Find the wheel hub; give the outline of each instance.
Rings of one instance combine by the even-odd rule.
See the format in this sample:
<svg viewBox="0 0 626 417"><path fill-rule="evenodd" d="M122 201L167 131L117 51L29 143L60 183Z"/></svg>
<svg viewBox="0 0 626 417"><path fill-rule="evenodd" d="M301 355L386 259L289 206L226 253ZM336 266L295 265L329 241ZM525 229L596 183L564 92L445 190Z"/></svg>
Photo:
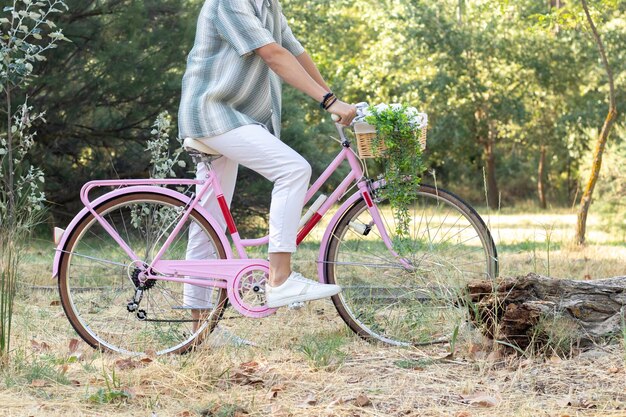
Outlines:
<svg viewBox="0 0 626 417"><path fill-rule="evenodd" d="M135 268L132 273L131 275L131 279L135 287L136 288L140 288L145 291L151 289L156 284L156 280L152 279L148 279L142 284L140 277L142 273L142 270L138 268Z"/></svg>

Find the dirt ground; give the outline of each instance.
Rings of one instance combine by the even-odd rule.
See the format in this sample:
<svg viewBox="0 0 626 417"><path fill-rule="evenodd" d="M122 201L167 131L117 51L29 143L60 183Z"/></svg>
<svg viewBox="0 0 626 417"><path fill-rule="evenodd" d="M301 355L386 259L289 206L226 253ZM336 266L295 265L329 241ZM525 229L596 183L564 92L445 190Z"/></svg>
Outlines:
<svg viewBox="0 0 626 417"><path fill-rule="evenodd" d="M422 349L400 349L373 345L355 338L337 317L330 303L316 302L298 311L287 310L262 321L235 318L226 321L224 327L257 346L238 345L228 338L215 337L198 351L185 356L135 359L98 353L77 339L50 292L18 303L16 351L11 367L0 379L0 415L9 416L410 416L626 416L626 349L618 343L565 357L553 355L504 356L489 342L472 332L465 333L473 336L459 341L451 357L449 345L428 346Z"/></svg>
<svg viewBox="0 0 626 417"><path fill-rule="evenodd" d="M35 290L30 286L35 282L26 282L20 289L15 309L12 359L8 368L0 372L0 416L179 416L450 416L454 417L503 416L626 416L626 332L612 342L583 352L574 348L569 354L558 356L548 350L522 355L503 355L499 344L486 340L467 324L454 346L443 344L407 349L394 348L367 343L353 335L328 301L316 301L299 310L282 309L277 315L261 320L241 318L229 311L221 325L221 330L197 351L184 356L129 358L97 352L78 339L63 312L49 274L50 253L36 249L27 269L27 276L43 277ZM546 219L493 216L489 220L499 248L504 275L531 272L586 280L623 274L626 266L626 247L594 234L595 244L580 250L567 245L568 218ZM232 334L250 343L244 344Z"/></svg>

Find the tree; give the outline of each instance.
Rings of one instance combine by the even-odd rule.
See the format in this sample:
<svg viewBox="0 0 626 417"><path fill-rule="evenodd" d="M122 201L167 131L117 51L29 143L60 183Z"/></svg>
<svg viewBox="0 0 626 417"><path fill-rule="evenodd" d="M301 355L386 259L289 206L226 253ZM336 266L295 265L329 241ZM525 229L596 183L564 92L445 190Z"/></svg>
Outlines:
<svg viewBox="0 0 626 417"><path fill-rule="evenodd" d="M68 0L69 11L60 22L66 29L66 35L74 41L56 49L47 62L40 76L28 91L33 105L48 107L47 124L40 128L35 161L49 174L45 189L53 202L51 210L57 219L62 221L80 209L77 190L88 180L105 177L144 177L148 176L149 158L145 151L145 145L150 135L152 121L164 110L177 114L181 82L187 52L192 48L195 22L202 1L156 0Z"/></svg>
<svg viewBox="0 0 626 417"><path fill-rule="evenodd" d="M67 40L51 19L67 8L63 0L50 0L34 2L30 0L13 0L11 5L4 7L0 16L0 98L3 104L0 113L4 116L0 120L0 222L0 365L6 364L10 350L12 315L21 261L26 243L26 238L40 219L45 197L39 188L44 181L44 175L41 169L31 164L29 158L36 134L34 126L45 121L43 112L36 112L23 92L35 76L34 68L46 59L45 55L62 40Z"/></svg>
<svg viewBox="0 0 626 417"><path fill-rule="evenodd" d="M596 145L593 154L593 161L590 175L585 187L581 200L577 218L576 235L576 242L580 245L585 242L586 222L589 209L594 189L596 185L601 167L604 150L610 134L617 117L616 95L612 69L609 63L605 47L590 13L588 5L586 0L581 0L581 4L588 24L597 47L604 70L608 79L609 90L608 97L609 104L608 109L608 113L597 139Z"/></svg>
<svg viewBox="0 0 626 417"><path fill-rule="evenodd" d="M442 140L443 164L449 158L473 156L474 176L482 180L481 170L484 166L488 205L494 208L499 208L501 191L498 182L498 147L511 146L518 127L525 122L526 115L524 93L532 79L530 70L523 61L519 60L518 47L524 37L516 16L507 9L493 8L484 3L466 2L464 6L464 20L461 24L446 2L434 4L415 0L407 9L410 14L410 49L417 56L421 56L419 70L433 75L420 84L430 99L424 104L437 112L433 120L433 141ZM482 189L479 181L475 189Z"/></svg>
<svg viewBox="0 0 626 417"><path fill-rule="evenodd" d="M488 2L476 0L426 2L422 0L381 1L377 0L281 0L292 29L316 61L335 92L346 101L401 102L417 106L431 115L426 164L436 172L438 184L448 187L474 203L485 202L483 178L487 179L487 193L491 207L540 195L540 201L568 204L576 192L580 166L586 150L589 127L600 125L603 111L597 104L602 93L597 60L586 37L565 24L574 4L548 10L557 3L533 0ZM71 10L62 23L73 42L54 51L43 69L43 74L27 90L32 105L49 107L48 124L40 128L35 161L49 173L46 188L56 220L62 221L80 208L77 190L86 180L106 176L148 176L149 159L144 150L152 121L163 109L175 116L186 55L192 46L195 22L203 0L68 0ZM283 140L305 155L317 174L336 150L335 142L328 140L334 129L328 115L318 110L315 103L286 86L283 103ZM239 190L232 207L248 217L266 214L270 184L242 168ZM614 64L621 65L619 45L619 17L625 13L619 8L604 27L612 27L608 53L615 57ZM381 167L370 162L370 175L377 176ZM176 175L192 175L179 170Z"/></svg>

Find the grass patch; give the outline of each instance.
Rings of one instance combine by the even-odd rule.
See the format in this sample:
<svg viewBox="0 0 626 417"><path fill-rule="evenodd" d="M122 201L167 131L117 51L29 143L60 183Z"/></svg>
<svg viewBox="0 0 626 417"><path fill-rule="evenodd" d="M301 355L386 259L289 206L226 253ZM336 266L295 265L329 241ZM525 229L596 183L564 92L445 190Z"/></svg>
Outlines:
<svg viewBox="0 0 626 417"><path fill-rule="evenodd" d="M516 252L528 252L539 251L546 252L550 250L559 250L566 246L563 242L536 242L528 240L523 241L511 243L501 243L497 245L499 253Z"/></svg>
<svg viewBox="0 0 626 417"><path fill-rule="evenodd" d="M579 330L578 326L572 319L559 315L556 316L542 317L537 324L533 327L534 331L531 340L534 342L530 344L539 350L536 353L543 353L554 354L560 356L569 356L576 344L579 336L578 334Z"/></svg>
<svg viewBox="0 0 626 417"><path fill-rule="evenodd" d="M341 349L346 343L346 337L336 334L318 335L309 335L305 336L298 346L297 350L301 352L307 360L311 368L317 370L331 370L339 368L344 362L346 358L346 353Z"/></svg>
<svg viewBox="0 0 626 417"><path fill-rule="evenodd" d="M430 358L421 358L416 360L410 359L404 359L395 361L393 364L399 368L414 370L421 370L435 363L435 360Z"/></svg>
<svg viewBox="0 0 626 417"><path fill-rule="evenodd" d="M238 405L234 404L221 404L213 403L204 409L199 412L200 416L205 417L235 417L240 416L247 415L246 410Z"/></svg>
<svg viewBox="0 0 626 417"><path fill-rule="evenodd" d="M102 373L105 380L105 387L100 388L93 394L88 397L89 402L97 404L107 404L124 402L132 397L128 390L122 389L122 385L119 377L117 376L114 367L110 375L103 367Z"/></svg>
<svg viewBox="0 0 626 417"><path fill-rule="evenodd" d="M57 360L55 356L45 355L36 358L30 361L21 354L15 354L12 358L11 366L3 372L4 382L7 387L12 387L28 385L41 385L43 382L64 385L69 385L70 381L66 376L62 361Z"/></svg>
<svg viewBox="0 0 626 417"><path fill-rule="evenodd" d="M123 402L131 398L131 395L127 392L123 390L112 389L106 388L99 388L96 392L88 397L88 401L92 403L99 404L107 404Z"/></svg>
<svg viewBox="0 0 626 417"><path fill-rule="evenodd" d="M69 385L69 380L64 374L51 364L39 361L37 361L27 366L24 375L27 382L31 383L36 380L46 380L65 385Z"/></svg>

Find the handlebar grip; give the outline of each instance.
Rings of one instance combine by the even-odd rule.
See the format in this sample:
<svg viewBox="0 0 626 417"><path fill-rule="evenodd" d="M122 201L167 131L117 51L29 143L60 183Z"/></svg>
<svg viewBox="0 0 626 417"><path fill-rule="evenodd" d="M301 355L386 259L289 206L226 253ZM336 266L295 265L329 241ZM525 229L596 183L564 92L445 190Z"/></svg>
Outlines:
<svg viewBox="0 0 626 417"><path fill-rule="evenodd" d="M339 122L341 119L341 117L335 114L332 114L331 117L334 122Z"/></svg>

